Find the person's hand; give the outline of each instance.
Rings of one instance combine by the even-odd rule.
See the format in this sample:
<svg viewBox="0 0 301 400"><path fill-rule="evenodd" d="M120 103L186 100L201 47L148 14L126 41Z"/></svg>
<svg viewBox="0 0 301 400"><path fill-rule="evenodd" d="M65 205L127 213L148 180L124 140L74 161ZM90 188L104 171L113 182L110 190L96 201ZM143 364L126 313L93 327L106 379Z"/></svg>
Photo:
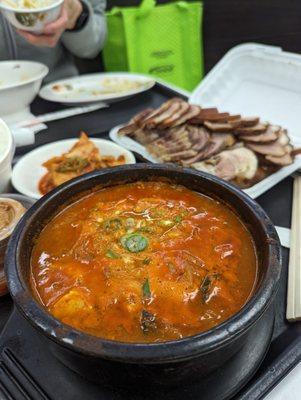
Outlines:
<svg viewBox="0 0 301 400"><path fill-rule="evenodd" d="M44 29L41 35L35 35L26 31L18 30L18 33L30 43L37 46L46 47L55 47L60 39L61 36L66 29L73 29L75 25L78 18L82 12L83 8L80 0L65 0L59 18L55 21L45 25Z"/></svg>

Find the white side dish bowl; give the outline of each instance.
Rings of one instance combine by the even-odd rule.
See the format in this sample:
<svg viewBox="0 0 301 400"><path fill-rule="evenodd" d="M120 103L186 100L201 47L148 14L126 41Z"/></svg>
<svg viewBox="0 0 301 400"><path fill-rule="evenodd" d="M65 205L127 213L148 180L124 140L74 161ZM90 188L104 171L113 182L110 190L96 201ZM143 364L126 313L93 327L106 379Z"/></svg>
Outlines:
<svg viewBox="0 0 301 400"><path fill-rule="evenodd" d="M13 169L12 178L12 184L17 191L31 198L38 199L42 197L42 196L38 189L39 182L43 175L47 172L46 168L41 165L52 157L63 155L61 154L68 152L73 145L78 141L78 137L73 139L67 139L47 144L36 149L28 153L19 160ZM110 155L117 158L121 155L125 155L125 164L135 164L136 162L134 155L129 151L110 141L104 139L90 138L99 149L102 156Z"/></svg>
<svg viewBox="0 0 301 400"><path fill-rule="evenodd" d="M7 19L15 28L35 33L41 33L46 24L48 24L56 20L60 14L63 0L41 0L27 1L27 3L34 5L30 7L27 6L26 1L10 0L0 0L0 8L3 14Z"/></svg>
<svg viewBox="0 0 301 400"><path fill-rule="evenodd" d="M48 67L45 65L37 62L27 61L2 61L0 64L0 117L6 120L13 119L12 116L23 113L27 110L39 91L43 79L48 73Z"/></svg>
<svg viewBox="0 0 301 400"><path fill-rule="evenodd" d="M12 164L12 160L14 152L14 145L13 138L12 134L6 124L0 118L0 194L8 190L11 176Z"/></svg>

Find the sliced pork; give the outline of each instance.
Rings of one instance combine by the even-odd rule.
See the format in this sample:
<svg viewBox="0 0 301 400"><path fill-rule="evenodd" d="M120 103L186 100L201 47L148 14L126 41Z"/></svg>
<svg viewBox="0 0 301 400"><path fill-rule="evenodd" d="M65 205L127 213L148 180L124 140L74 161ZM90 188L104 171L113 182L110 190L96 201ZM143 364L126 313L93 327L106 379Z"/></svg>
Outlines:
<svg viewBox="0 0 301 400"><path fill-rule="evenodd" d="M251 143L247 142L245 143L246 147L247 147L259 154L266 156L270 156L281 157L285 155L288 151L286 148L289 142L289 139L286 131L285 130L281 130L276 141L269 143Z"/></svg>
<svg viewBox="0 0 301 400"><path fill-rule="evenodd" d="M206 120L204 123L205 126L211 131L216 133L233 132L234 129L238 126L240 122L240 118L238 117L236 121L234 118L234 120L227 122L211 122Z"/></svg>
<svg viewBox="0 0 301 400"><path fill-rule="evenodd" d="M201 109L199 106L193 105L189 105L189 107L186 113L184 114L179 118L171 124L171 127L179 126L179 125L183 124L192 119L197 115L198 115Z"/></svg>
<svg viewBox="0 0 301 400"><path fill-rule="evenodd" d="M215 134L211 135L210 139L206 146L194 156L190 158L185 159L183 163L186 165L190 165L198 161L203 160L209 158L225 149L225 148L229 147L233 145L235 141L233 135L229 134Z"/></svg>
<svg viewBox="0 0 301 400"><path fill-rule="evenodd" d="M235 129L235 133L242 135L250 135L257 134L265 132L268 126L268 123L260 123L260 122L255 125L250 127L248 127L240 126Z"/></svg>
<svg viewBox="0 0 301 400"><path fill-rule="evenodd" d="M192 164L195 169L210 173L228 181L236 180L240 180L251 179L255 176L258 166L258 160L255 154L250 150L244 147L240 147L235 149L230 150L226 150L205 161Z"/></svg>
<svg viewBox="0 0 301 400"><path fill-rule="evenodd" d="M242 135L241 134L240 139L244 141L256 143L261 143L272 142L278 139L279 133L281 128L277 126L269 125L265 132L257 134L247 135Z"/></svg>

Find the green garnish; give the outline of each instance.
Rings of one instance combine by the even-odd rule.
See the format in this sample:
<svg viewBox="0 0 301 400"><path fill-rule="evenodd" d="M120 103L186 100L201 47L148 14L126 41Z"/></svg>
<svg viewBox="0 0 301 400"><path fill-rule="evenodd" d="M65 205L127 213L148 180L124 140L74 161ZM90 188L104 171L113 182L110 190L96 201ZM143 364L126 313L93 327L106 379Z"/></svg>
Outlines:
<svg viewBox="0 0 301 400"><path fill-rule="evenodd" d="M121 219L117 218L113 218L115 219L110 219L105 221L103 224L103 228L107 231L116 231L120 229L122 225L122 223Z"/></svg>
<svg viewBox="0 0 301 400"><path fill-rule="evenodd" d="M143 298L146 299L150 299L151 297L151 292L150 288L149 279L147 278L144 282L142 288Z"/></svg>
<svg viewBox="0 0 301 400"><path fill-rule="evenodd" d="M134 228L135 226L135 219L133 218L128 218L125 220L125 224L126 228Z"/></svg>
<svg viewBox="0 0 301 400"><path fill-rule="evenodd" d="M170 273L174 273L176 270L175 265L173 263L169 262L167 265L168 268Z"/></svg>
<svg viewBox="0 0 301 400"><path fill-rule="evenodd" d="M200 288L200 292L203 302L206 302L209 298L210 292L212 288L213 282L217 279L219 279L220 275L216 273L213 274L209 275L211 274L206 275L201 283Z"/></svg>
<svg viewBox="0 0 301 400"><path fill-rule="evenodd" d="M26 27L33 27L36 23L38 19L38 14L32 13L17 13L16 11L15 16L18 22L22 25Z"/></svg>
<svg viewBox="0 0 301 400"><path fill-rule="evenodd" d="M67 158L66 160L60 163L56 169L56 172L64 173L65 172L82 172L89 164L88 160L81 157L75 156L73 157Z"/></svg>
<svg viewBox="0 0 301 400"><path fill-rule="evenodd" d="M105 256L112 259L116 259L119 258L119 255L113 251L112 250L108 250L105 255L107 255Z"/></svg>
<svg viewBox="0 0 301 400"><path fill-rule="evenodd" d="M149 265L151 261L151 258L147 257L148 258L146 258L141 262L145 265Z"/></svg>
<svg viewBox="0 0 301 400"><path fill-rule="evenodd" d="M122 246L127 250L133 253L141 252L142 251L146 249L148 245L148 240L144 236L134 233L136 234L125 235L121 237L120 241Z"/></svg>
<svg viewBox="0 0 301 400"><path fill-rule="evenodd" d="M181 215L177 215L174 219L174 220L176 223L180 223L182 220L182 216Z"/></svg>
<svg viewBox="0 0 301 400"><path fill-rule="evenodd" d="M145 233L143 232L148 233L152 233L153 231L154 230L150 227L144 226L146 227L141 227L136 231L140 232Z"/></svg>

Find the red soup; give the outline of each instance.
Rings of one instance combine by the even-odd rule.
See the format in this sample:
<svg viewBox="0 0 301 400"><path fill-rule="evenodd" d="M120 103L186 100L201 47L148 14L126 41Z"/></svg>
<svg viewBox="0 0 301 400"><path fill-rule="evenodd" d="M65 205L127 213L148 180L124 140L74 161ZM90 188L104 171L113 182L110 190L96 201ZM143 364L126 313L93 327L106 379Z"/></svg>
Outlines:
<svg viewBox="0 0 301 400"><path fill-rule="evenodd" d="M104 338L127 342L157 342L178 339L205 331L223 322L241 309L250 296L256 282L257 260L254 243L250 234L238 217L224 204L206 196L189 190L183 187L160 182L139 182L106 188L83 198L66 208L47 224L39 236L33 250L31 264L32 271L31 284L36 296L51 314L63 322L87 333Z"/></svg>

